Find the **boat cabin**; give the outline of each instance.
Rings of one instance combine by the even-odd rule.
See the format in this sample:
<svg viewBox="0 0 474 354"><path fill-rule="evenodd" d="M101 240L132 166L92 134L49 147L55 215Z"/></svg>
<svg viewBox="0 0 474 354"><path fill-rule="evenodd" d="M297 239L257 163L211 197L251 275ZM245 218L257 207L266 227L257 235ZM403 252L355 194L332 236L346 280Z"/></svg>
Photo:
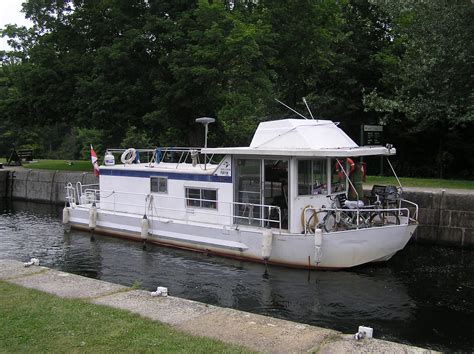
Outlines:
<svg viewBox="0 0 474 354"><path fill-rule="evenodd" d="M111 164L100 167L100 209L118 212L152 215L166 221L180 220L192 223L203 223L232 228L247 227L267 227L278 228L287 233L300 234L305 231L302 216L306 207L320 208L324 205L330 208L330 201L327 196L336 192L347 192L352 189L348 177L354 167L349 158L370 155L395 155L395 149L378 146L368 146L360 147L333 122L328 120L285 119L260 123L249 147L234 147L195 149L156 149L152 160L147 163L136 163L136 156L132 160L126 156L127 151L122 154L122 164ZM362 199L361 193L355 188L353 199Z"/></svg>

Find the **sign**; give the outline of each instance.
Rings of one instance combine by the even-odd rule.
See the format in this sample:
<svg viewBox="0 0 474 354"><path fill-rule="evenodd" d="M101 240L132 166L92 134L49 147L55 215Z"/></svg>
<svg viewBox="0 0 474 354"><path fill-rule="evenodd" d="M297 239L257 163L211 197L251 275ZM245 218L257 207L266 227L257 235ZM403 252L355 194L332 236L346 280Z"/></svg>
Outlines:
<svg viewBox="0 0 474 354"><path fill-rule="evenodd" d="M364 131L367 132L382 132L383 130L383 126L377 125L364 125Z"/></svg>
<svg viewBox="0 0 474 354"><path fill-rule="evenodd" d="M233 174L232 173L231 156L226 156L221 162L218 167L214 175L221 176L225 176L229 177Z"/></svg>
<svg viewBox="0 0 474 354"><path fill-rule="evenodd" d="M383 126L379 125L363 125L363 143L366 145L382 145L382 138Z"/></svg>

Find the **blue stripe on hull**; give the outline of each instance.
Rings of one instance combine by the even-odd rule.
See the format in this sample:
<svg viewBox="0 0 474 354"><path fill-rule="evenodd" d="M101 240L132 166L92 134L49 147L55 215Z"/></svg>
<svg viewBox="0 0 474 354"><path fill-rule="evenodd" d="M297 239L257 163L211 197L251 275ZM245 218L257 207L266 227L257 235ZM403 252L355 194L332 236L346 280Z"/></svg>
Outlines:
<svg viewBox="0 0 474 354"><path fill-rule="evenodd" d="M110 176L133 177L145 178L154 177L167 177L168 179L179 180L213 182L228 183L232 183L232 177L226 176L219 176L198 174L180 173L167 172L149 171L123 170L110 169L100 168L100 174L104 176Z"/></svg>

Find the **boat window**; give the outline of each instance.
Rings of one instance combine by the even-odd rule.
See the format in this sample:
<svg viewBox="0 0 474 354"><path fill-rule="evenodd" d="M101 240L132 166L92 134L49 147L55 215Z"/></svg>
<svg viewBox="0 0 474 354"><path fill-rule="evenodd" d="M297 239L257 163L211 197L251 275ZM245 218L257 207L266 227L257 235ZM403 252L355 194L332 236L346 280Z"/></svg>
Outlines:
<svg viewBox="0 0 474 354"><path fill-rule="evenodd" d="M186 199L186 207L199 207L204 208L217 209L217 190L211 189L195 188L185 187Z"/></svg>
<svg viewBox="0 0 474 354"><path fill-rule="evenodd" d="M156 193L167 193L167 177L150 177L150 188L151 192Z"/></svg>
<svg viewBox="0 0 474 354"><path fill-rule="evenodd" d="M311 160L298 160L298 195L304 195L327 194L326 173L326 159L313 159Z"/></svg>
<svg viewBox="0 0 474 354"><path fill-rule="evenodd" d="M261 167L262 161L258 159L236 159L235 180L235 199L238 203L235 207L235 224L242 224L261 225L261 204L262 175L262 171Z"/></svg>
<svg viewBox="0 0 474 354"><path fill-rule="evenodd" d="M345 174L341 170L339 165L336 159L331 159L331 163L332 167L331 176L332 180L331 185L331 193L342 192L346 191L347 187L346 175L351 175L350 167L349 164L349 160L353 164L352 159L345 159L348 161L346 162L342 159L338 159L346 170L346 174Z"/></svg>

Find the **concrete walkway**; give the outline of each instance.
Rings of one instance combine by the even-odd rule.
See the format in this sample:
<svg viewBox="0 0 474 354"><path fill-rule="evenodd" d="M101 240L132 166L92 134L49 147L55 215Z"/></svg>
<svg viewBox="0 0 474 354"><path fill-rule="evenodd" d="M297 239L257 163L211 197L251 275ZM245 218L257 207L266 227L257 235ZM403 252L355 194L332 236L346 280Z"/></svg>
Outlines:
<svg viewBox="0 0 474 354"><path fill-rule="evenodd" d="M259 352L272 353L300 353L307 352L330 353L362 352L407 353L432 353L429 350L376 339L353 340L352 335L317 327L205 304L170 296L166 297L152 297L148 292L63 272L39 266L24 267L22 262L8 260L0 260L0 280L35 289L64 298L81 298L93 303L126 310L170 325L189 334L214 338L229 343L240 345Z"/></svg>

